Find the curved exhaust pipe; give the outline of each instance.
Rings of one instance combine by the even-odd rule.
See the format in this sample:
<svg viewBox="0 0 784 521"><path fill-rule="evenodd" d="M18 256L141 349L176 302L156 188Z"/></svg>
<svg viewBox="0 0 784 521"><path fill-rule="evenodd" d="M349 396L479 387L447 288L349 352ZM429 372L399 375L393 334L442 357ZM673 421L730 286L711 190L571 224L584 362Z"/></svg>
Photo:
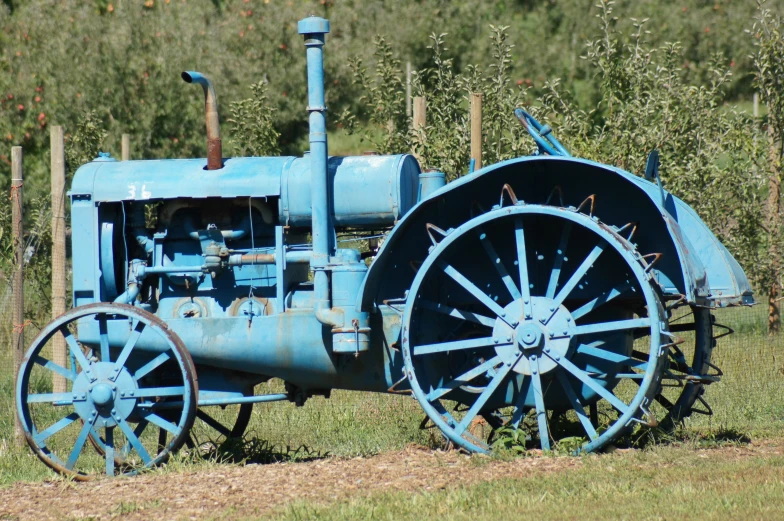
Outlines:
<svg viewBox="0 0 784 521"><path fill-rule="evenodd" d="M207 137L207 170L213 170L221 169L223 165L222 158L222 146L220 136L220 131L217 98L212 82L205 76L198 72L194 71L186 71L181 74L182 79L188 83L195 83L201 85L203 89L205 97L205 106Z"/></svg>

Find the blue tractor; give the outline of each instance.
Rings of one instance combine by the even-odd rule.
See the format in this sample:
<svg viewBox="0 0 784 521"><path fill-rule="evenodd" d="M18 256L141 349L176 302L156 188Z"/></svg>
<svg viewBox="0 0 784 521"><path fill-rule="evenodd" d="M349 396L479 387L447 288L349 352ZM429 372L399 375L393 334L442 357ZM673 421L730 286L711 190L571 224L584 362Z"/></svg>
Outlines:
<svg viewBox="0 0 784 521"><path fill-rule="evenodd" d="M561 439L580 440L580 451L597 451L640 427L675 424L693 412L708 412L701 394L721 374L710 361L715 339L712 308L752 304L752 291L743 270L690 207L660 186L653 156L645 179L610 166L571 157L547 128L520 109L516 114L537 143L537 153L491 165L446 184L442 173L423 172L412 155L328 156L322 56L329 21L312 16L298 23L306 46L310 150L301 157L222 157L215 92L208 79L195 71L183 73L184 81L201 85L206 97L208 159L117 161L104 154L77 171L70 191L73 263L73 308L44 327L28 349L16 385L17 408L30 446L45 464L76 479L132 472L159 464L184 445L197 446L191 435L195 420L204 423L223 439L243 436L254 403L289 400L301 405L310 397L339 389L412 394L450 443L467 451L488 452L500 430L523 429L528 446L548 450ZM256 385L274 378L286 383L274 394L259 394ZM50 346L57 341L67 344L67 361L57 361ZM214 412L231 404L237 412L228 419ZM46 386L55 376L63 381L65 390Z"/></svg>

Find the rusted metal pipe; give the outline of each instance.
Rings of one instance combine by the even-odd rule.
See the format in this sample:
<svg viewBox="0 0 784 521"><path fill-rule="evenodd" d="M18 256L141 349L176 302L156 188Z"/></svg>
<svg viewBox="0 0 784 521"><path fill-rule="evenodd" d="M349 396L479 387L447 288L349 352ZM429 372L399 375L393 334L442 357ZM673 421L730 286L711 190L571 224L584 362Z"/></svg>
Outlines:
<svg viewBox="0 0 784 521"><path fill-rule="evenodd" d="M222 146L220 136L220 131L217 98L212 82L205 76L198 72L192 71L186 71L181 74L182 79L188 83L195 83L201 85L203 89L205 97L205 106L207 137L207 170L214 170L222 168Z"/></svg>

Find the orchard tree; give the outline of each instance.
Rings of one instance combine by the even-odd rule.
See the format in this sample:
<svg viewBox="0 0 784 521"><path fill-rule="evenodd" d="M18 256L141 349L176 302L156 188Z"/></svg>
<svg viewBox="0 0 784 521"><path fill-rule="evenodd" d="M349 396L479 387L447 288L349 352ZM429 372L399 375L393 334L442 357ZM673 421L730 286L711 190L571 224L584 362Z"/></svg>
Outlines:
<svg viewBox="0 0 784 521"><path fill-rule="evenodd" d="M784 173L784 36L782 32L784 25L781 15L768 8L766 0L758 1L758 15L750 32L756 46L753 56L755 85L759 92L761 100L767 106L768 112L764 122L769 149L766 172L768 181L767 214L767 271L762 279L767 294L768 306L768 329L771 334L779 332L781 328L779 305L781 292L782 214L781 186Z"/></svg>

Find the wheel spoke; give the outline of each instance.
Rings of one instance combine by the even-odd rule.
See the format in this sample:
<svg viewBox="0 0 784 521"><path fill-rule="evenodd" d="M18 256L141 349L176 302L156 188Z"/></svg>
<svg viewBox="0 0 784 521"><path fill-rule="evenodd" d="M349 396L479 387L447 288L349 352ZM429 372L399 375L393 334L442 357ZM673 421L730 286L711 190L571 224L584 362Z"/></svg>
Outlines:
<svg viewBox="0 0 784 521"><path fill-rule="evenodd" d="M511 426L516 430L525 414L524 406L525 406L526 393L522 391L527 388L524 380L520 386L517 400L515 404L515 408L511 417L510 422Z"/></svg>
<svg viewBox="0 0 784 521"><path fill-rule="evenodd" d="M557 358L548 353L545 353L558 364L589 387L591 389L607 401L614 407L624 415L629 410L628 406L614 395L596 382L584 371L576 366L565 357L558 356Z"/></svg>
<svg viewBox="0 0 784 521"><path fill-rule="evenodd" d="M141 420L136 427L132 432L137 438L141 437L143 432L150 423L145 420ZM132 449L132 445L129 439L125 444L121 452L121 457L126 458ZM125 438L128 438L127 434Z"/></svg>
<svg viewBox="0 0 784 521"><path fill-rule="evenodd" d="M494 247L480 226L476 229L481 242L492 263L514 300L520 299L521 295L508 272L503 264Z"/></svg>
<svg viewBox="0 0 784 521"><path fill-rule="evenodd" d="M101 360L103 362L110 362L109 342L108 335L107 318L105 314L102 313L97 315L97 318L99 322L100 344Z"/></svg>
<svg viewBox="0 0 784 521"><path fill-rule="evenodd" d="M580 344L577 348L576 352L618 364L631 367L640 370L647 371L648 366L648 362L637 360L637 359L595 347L591 344Z"/></svg>
<svg viewBox="0 0 784 521"><path fill-rule="evenodd" d="M164 352L159 355L149 362L137 370L134 376L134 380L138 382L142 378L172 358L169 352Z"/></svg>
<svg viewBox="0 0 784 521"><path fill-rule="evenodd" d="M476 399L459 424L455 428L456 435L462 435L471 422L512 369L522 357L522 352L512 364L502 366L485 389Z"/></svg>
<svg viewBox="0 0 784 521"><path fill-rule="evenodd" d="M58 406L63 405L71 405L73 402L73 393L40 393L38 394L31 394L27 395L26 400L29 403L46 403L48 402Z"/></svg>
<svg viewBox="0 0 784 521"><path fill-rule="evenodd" d="M493 328L495 325L495 320L485 316L451 307L446 305L427 300L423 300L418 303L420 307L450 316Z"/></svg>
<svg viewBox="0 0 784 521"><path fill-rule="evenodd" d="M132 430L128 424L124 419L119 419L118 425L126 437L128 442L138 453L145 465L148 465L153 461L148 452L139 439L141 433L147 425L147 421L142 419L136 430ZM131 453L129 449L127 453ZM149 414L147 418L149 420Z"/></svg>
<svg viewBox="0 0 784 521"><path fill-rule="evenodd" d="M632 319L591 324L576 326L572 331L573 336L585 335L615 331L643 328L652 326L650 318L641 318L639 319Z"/></svg>
<svg viewBox="0 0 784 521"><path fill-rule="evenodd" d="M646 374L640 373L591 373L590 376L595 379L604 380L611 380L623 378L633 380L642 380Z"/></svg>
<svg viewBox="0 0 784 521"><path fill-rule="evenodd" d="M606 241L601 240L588 255L562 288L554 299L554 304L556 308L561 305L568 296L574 289L603 252L606 245L607 245Z"/></svg>
<svg viewBox="0 0 784 521"><path fill-rule="evenodd" d="M106 446L105 455L106 473L109 477L114 475L114 427L106 427L106 439L105 448Z"/></svg>
<svg viewBox="0 0 784 521"><path fill-rule="evenodd" d="M160 453L165 449L167 441L167 431L163 428L159 428L158 435L158 452ZM190 436L187 438L190 439ZM186 442L187 444L187 439Z"/></svg>
<svg viewBox="0 0 784 521"><path fill-rule="evenodd" d="M571 404L573 409L577 415L579 420L590 439L595 440L598 436L596 431L572 387L566 376L562 371L559 370L555 373Z"/></svg>
<svg viewBox="0 0 784 521"><path fill-rule="evenodd" d="M76 340L67 328L67 325L63 325L58 330L63 336L69 348L72 357L76 360L83 371L89 371L90 364L84 355Z"/></svg>
<svg viewBox="0 0 784 521"><path fill-rule="evenodd" d="M73 412L39 433L34 433L33 436L34 441L40 446L45 446L45 440L68 426L79 418L79 415L75 412Z"/></svg>
<svg viewBox="0 0 784 521"><path fill-rule="evenodd" d="M537 355L533 352L528 358L531 371L531 375L537 419L542 451L550 451L549 431L547 423L547 419L542 386Z"/></svg>
<svg viewBox="0 0 784 521"><path fill-rule="evenodd" d="M551 299L554 297L560 275L561 270L565 256L572 225L571 221L566 221L564 226L556 254L553 268L551 274L546 295L547 298Z"/></svg>
<svg viewBox="0 0 784 521"><path fill-rule="evenodd" d="M161 397L174 396L181 396L185 394L185 386L176 386L174 387L157 387L137 389L132 397L133 399L138 398Z"/></svg>
<svg viewBox="0 0 784 521"><path fill-rule="evenodd" d="M145 416L145 419L151 423L171 433L176 436L181 432L181 429L176 425L166 420L154 413L150 413Z"/></svg>
<svg viewBox="0 0 784 521"><path fill-rule="evenodd" d="M81 452L89 434L92 429L96 417L94 416L85 421L77 439L66 463L65 466L68 470L72 470Z"/></svg>
<svg viewBox="0 0 784 521"><path fill-rule="evenodd" d="M501 359L498 355L455 378L448 383L439 388L432 391L427 395L427 400L431 402L438 399L458 387L466 384L473 379L487 372L501 362Z"/></svg>
<svg viewBox="0 0 784 521"><path fill-rule="evenodd" d="M133 330L121 352L115 364L115 374L118 374L126 362L131 352L135 346L145 327L144 323L140 321L137 321L133 328Z"/></svg>
<svg viewBox="0 0 784 521"><path fill-rule="evenodd" d="M44 358L37 354L33 359L34 362L55 373L70 381L75 381L74 373L70 370L50 360Z"/></svg>
<svg viewBox="0 0 784 521"><path fill-rule="evenodd" d="M489 309L495 313L499 317L505 317L505 312L501 306L497 304L494 300L475 285L457 270L445 262L440 260L436 262L438 266L441 269L451 278L470 293Z"/></svg>
<svg viewBox="0 0 784 521"><path fill-rule="evenodd" d="M684 323L674 324L670 323L668 330L672 333L683 332L688 332L695 331L698 325L694 322L689 323Z"/></svg>
<svg viewBox="0 0 784 521"><path fill-rule="evenodd" d="M571 313L573 319L577 320L600 307L618 296L632 288L627 282L617 288L613 288L608 292L601 295L588 302L576 310Z"/></svg>
<svg viewBox="0 0 784 521"><path fill-rule="evenodd" d="M525 314L527 318L531 315L530 292L530 285L528 273L526 248L525 241L525 236L522 218L518 217L515 221L515 235L517 251L518 268L520 279L520 290L523 301Z"/></svg>
<svg viewBox="0 0 784 521"><path fill-rule="evenodd" d="M413 348L413 356L450 351L481 348L483 347L507 345L513 343L510 341L506 341L495 343L493 337L483 337L481 338L469 339L422 345Z"/></svg>
<svg viewBox="0 0 784 521"><path fill-rule="evenodd" d="M196 416L206 423L208 425L214 429L227 438L231 438L231 430L206 413L201 409L196 410Z"/></svg>

